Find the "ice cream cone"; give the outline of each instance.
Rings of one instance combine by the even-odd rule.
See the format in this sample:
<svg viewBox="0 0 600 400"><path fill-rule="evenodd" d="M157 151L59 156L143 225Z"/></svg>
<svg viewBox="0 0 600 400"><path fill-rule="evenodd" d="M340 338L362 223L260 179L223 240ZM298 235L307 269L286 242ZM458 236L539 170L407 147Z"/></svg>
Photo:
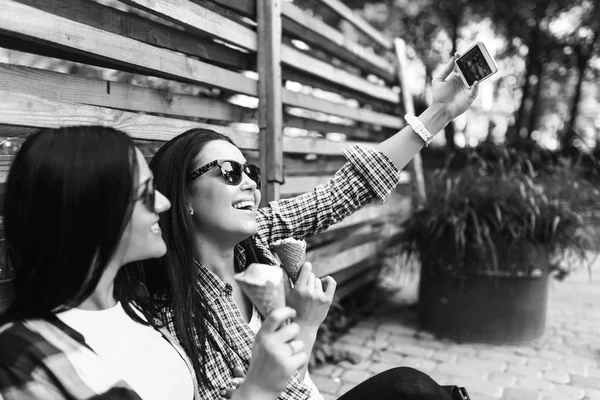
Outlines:
<svg viewBox="0 0 600 400"><path fill-rule="evenodd" d="M287 238L285 239L276 241L272 245L272 249L277 255L281 261L282 264L287 273L294 283L297 281L301 269L305 262L306 248L306 242L303 240L297 240L293 238Z"/></svg>
<svg viewBox="0 0 600 400"><path fill-rule="evenodd" d="M284 272L278 267L272 265L253 263L243 272L239 273L234 276L242 289L263 317L268 316L274 309L286 306L285 305Z"/></svg>

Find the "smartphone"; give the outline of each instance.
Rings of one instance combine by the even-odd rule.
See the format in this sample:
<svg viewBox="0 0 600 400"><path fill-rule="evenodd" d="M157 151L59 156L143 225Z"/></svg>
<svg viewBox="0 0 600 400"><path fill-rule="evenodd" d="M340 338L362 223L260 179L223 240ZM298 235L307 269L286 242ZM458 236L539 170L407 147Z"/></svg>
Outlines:
<svg viewBox="0 0 600 400"><path fill-rule="evenodd" d="M463 81L467 87L471 87L475 81L483 81L498 71L498 68L492 56L491 56L482 42L477 42L467 50L457 59L455 61L458 70Z"/></svg>

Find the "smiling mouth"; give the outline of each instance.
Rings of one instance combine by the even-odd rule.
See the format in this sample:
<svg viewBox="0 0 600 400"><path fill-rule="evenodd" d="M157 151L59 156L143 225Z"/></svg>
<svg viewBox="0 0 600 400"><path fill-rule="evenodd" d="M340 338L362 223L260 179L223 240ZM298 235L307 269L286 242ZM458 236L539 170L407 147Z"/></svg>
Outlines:
<svg viewBox="0 0 600 400"><path fill-rule="evenodd" d="M254 209L254 202L248 201L243 201L233 205L234 208L239 210L246 211L253 211Z"/></svg>
<svg viewBox="0 0 600 400"><path fill-rule="evenodd" d="M152 233L159 234L161 233L161 230L158 222L155 222L155 223L151 225L151 229L150 229Z"/></svg>

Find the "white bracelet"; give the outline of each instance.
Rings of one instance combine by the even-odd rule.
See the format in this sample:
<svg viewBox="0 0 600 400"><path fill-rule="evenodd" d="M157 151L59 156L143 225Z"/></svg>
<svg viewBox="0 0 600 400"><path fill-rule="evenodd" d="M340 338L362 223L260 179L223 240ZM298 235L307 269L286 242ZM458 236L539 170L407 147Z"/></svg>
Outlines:
<svg viewBox="0 0 600 400"><path fill-rule="evenodd" d="M434 137L431 133L415 115L408 113L403 117L406 121L411 127L421 138L425 143L426 148L432 140L433 142Z"/></svg>

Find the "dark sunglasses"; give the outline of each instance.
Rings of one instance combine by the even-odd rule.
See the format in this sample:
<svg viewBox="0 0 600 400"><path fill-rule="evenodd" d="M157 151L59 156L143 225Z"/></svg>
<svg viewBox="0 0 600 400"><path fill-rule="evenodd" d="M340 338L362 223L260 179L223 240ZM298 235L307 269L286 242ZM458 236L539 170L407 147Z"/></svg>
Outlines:
<svg viewBox="0 0 600 400"><path fill-rule="evenodd" d="M221 169L221 175L226 184L231 185L237 185L241 182L243 172L252 180L256 183L258 190L261 187L260 168L253 164L245 163L247 164L242 164L236 161L230 160L215 160L205 165L190 173L187 178L189 183L217 166Z"/></svg>
<svg viewBox="0 0 600 400"><path fill-rule="evenodd" d="M137 196L136 201L141 201L147 208L150 212L154 213L156 212L155 207L155 191L154 182L152 177L150 177L140 185L137 187L136 191L143 187L142 193Z"/></svg>

